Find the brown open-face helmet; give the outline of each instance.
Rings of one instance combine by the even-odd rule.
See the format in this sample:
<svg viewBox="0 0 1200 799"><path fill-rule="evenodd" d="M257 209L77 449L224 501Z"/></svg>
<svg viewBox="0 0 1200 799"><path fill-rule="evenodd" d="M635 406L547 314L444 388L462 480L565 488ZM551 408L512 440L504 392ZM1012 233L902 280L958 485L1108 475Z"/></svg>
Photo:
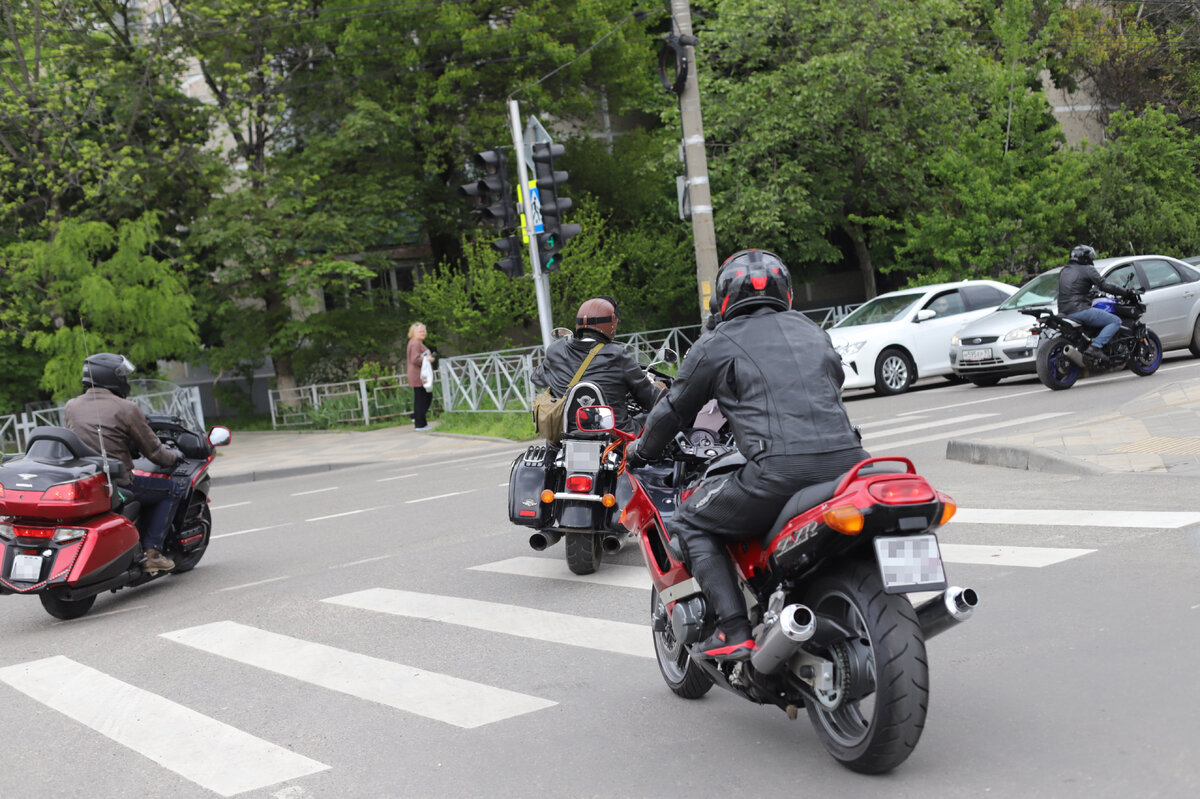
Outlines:
<svg viewBox="0 0 1200 799"><path fill-rule="evenodd" d="M611 340L615 334L619 320L617 309L614 302L607 298L597 297L585 301L578 309L576 320L576 336L580 335L585 330L589 330Z"/></svg>

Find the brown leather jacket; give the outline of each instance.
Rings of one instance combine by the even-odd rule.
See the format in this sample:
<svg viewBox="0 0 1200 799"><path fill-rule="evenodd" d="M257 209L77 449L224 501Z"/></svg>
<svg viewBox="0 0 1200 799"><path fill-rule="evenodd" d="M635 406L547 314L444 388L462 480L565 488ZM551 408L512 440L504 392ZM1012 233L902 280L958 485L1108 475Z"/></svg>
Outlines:
<svg viewBox="0 0 1200 799"><path fill-rule="evenodd" d="M134 402L121 398L104 388L90 388L81 395L69 401L64 410L65 426L99 454L101 449L97 426L103 430L104 453L109 457L119 459L126 467L126 476L116 481L119 485L128 485L132 482L133 460L131 448L135 445L139 452L160 466L168 467L177 464L179 457L176 453L164 447L150 427L142 410Z"/></svg>

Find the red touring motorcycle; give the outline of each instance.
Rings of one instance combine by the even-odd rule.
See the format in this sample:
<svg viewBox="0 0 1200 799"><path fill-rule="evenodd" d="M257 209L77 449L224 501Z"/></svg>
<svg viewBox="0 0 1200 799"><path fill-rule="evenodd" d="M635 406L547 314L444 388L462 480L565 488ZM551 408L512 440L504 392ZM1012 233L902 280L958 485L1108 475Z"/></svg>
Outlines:
<svg viewBox="0 0 1200 799"><path fill-rule="evenodd" d="M793 719L804 706L820 740L833 757L856 772L883 773L901 764L915 748L925 723L929 684L925 641L969 617L979 598L971 588L948 587L934 530L954 516L954 500L933 488L905 457L874 458L861 462L841 478L797 491L772 526L757 538L729 545L749 611L757 649L748 661L717 663L691 649L714 631L715 621L668 528L672 512L703 480L738 468L745 460L727 437L699 427L677 434L661 462L623 472L623 524L637 534L653 585L650 611L653 640L660 670L671 691L686 699L701 698L715 683L755 703L777 705ZM578 410L578 427L629 439L634 437L613 429L611 408L597 407ZM905 593L936 591L938 595L915 607Z"/></svg>
<svg viewBox="0 0 1200 799"><path fill-rule="evenodd" d="M39 427L31 432L24 457L6 459L0 467L0 594L36 594L47 612L58 619L73 619L88 613L99 593L147 583L165 572L144 573L138 564L144 559L137 524L138 502L119 504L109 482L126 468L118 460L102 458L65 427ZM207 437L184 427L179 417L151 415L148 423L162 441L177 448L185 458L175 467L165 469L142 457L134 461L135 472L173 481L178 502L166 536L163 552L176 563L172 575L193 570L205 552L211 533L208 468L215 455L214 447L230 442L229 429L215 426Z"/></svg>

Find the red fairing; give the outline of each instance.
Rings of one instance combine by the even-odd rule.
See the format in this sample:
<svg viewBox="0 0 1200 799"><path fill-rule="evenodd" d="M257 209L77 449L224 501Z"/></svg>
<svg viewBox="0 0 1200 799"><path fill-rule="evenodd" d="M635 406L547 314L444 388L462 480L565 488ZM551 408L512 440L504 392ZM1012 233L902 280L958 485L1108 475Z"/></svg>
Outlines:
<svg viewBox="0 0 1200 799"><path fill-rule="evenodd" d="M653 583L660 593L666 589L692 577L682 563L678 563L672 558L668 558L669 565L666 571L660 569L658 561L651 549L650 535L661 536L665 527L655 506L639 482L625 472L625 478L630 480L634 490L633 496L626 506L622 514L622 522L627 529L640 531L639 548L649 571Z"/></svg>
<svg viewBox="0 0 1200 799"><path fill-rule="evenodd" d="M88 521L89 532L82 542L82 548L67 580L68 584L74 585L85 579L87 575L108 565L134 547L139 542L139 535L135 526L125 517L112 513L107 513Z"/></svg>

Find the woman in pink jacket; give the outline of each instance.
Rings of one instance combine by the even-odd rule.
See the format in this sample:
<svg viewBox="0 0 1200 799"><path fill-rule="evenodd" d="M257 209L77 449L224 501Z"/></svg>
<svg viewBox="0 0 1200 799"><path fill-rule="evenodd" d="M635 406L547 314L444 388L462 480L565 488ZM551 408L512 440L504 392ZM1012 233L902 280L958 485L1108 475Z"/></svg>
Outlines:
<svg viewBox="0 0 1200 799"><path fill-rule="evenodd" d="M415 429L419 431L431 429L425 417L432 401L432 393L424 388L421 377L421 370L424 359L428 358L431 365L436 358L424 343L427 333L424 323L416 322L409 327L406 363L408 383L414 390L414 403L413 420Z"/></svg>

